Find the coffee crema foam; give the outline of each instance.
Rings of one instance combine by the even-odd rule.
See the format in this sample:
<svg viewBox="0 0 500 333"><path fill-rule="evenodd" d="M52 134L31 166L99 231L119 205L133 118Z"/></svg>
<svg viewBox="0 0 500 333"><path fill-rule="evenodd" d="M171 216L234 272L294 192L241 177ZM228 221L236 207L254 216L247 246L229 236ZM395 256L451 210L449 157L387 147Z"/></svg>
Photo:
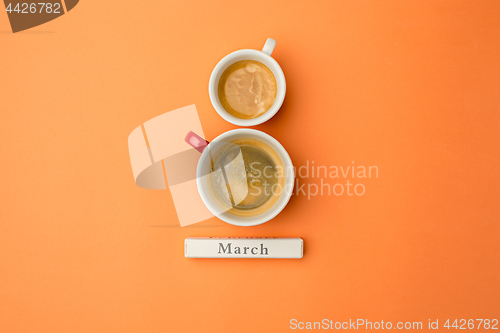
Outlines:
<svg viewBox="0 0 500 333"><path fill-rule="evenodd" d="M277 91L277 82L271 70L263 64L257 61L249 60L243 60L230 65L223 73L219 81L218 90L219 99L224 109L233 116L242 119L252 119L261 115L270 109L276 99Z"/></svg>
<svg viewBox="0 0 500 333"><path fill-rule="evenodd" d="M263 142L253 139L237 139L229 142L212 155L212 171L210 175L209 186L213 196L220 205L226 208L229 213L240 216L254 216L265 211L275 204L281 194L284 182L284 172L281 160L274 150ZM213 172L218 170L223 170L223 172Z"/></svg>

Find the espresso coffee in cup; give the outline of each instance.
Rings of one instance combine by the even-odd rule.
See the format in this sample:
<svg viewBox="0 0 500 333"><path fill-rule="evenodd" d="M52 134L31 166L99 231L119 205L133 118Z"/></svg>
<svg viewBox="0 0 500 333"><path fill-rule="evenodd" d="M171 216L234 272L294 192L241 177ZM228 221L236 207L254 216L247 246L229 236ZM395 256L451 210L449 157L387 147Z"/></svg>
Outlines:
<svg viewBox="0 0 500 333"><path fill-rule="evenodd" d="M250 60L243 60L234 63L227 68L221 76L218 87L218 94L220 102L225 110L230 114L240 119L252 119L260 116L270 109L276 99L277 91L277 85L276 80L271 70L261 62Z"/></svg>
<svg viewBox="0 0 500 333"><path fill-rule="evenodd" d="M227 142L212 153L212 170L209 183L210 191L216 200L228 213L239 216L254 216L266 211L275 204L283 189L284 177L284 170L281 160L275 151L265 143L256 139L242 138Z"/></svg>
<svg viewBox="0 0 500 333"><path fill-rule="evenodd" d="M274 138L263 132L251 129L236 129L224 133L209 142L190 131L186 136L185 141L194 148L202 153L197 164L196 175L198 192L204 204L213 215L230 224L241 226L254 226L269 221L282 211L289 200L293 190L295 175L292 162L284 147Z"/></svg>
<svg viewBox="0 0 500 333"><path fill-rule="evenodd" d="M271 55L276 44L275 40L268 38L262 50L243 49L230 53L220 60L212 71L209 82L209 94L212 105L218 114L227 121L238 126L253 126L261 124L274 116L283 104L286 92L286 83L283 71L277 62Z"/></svg>

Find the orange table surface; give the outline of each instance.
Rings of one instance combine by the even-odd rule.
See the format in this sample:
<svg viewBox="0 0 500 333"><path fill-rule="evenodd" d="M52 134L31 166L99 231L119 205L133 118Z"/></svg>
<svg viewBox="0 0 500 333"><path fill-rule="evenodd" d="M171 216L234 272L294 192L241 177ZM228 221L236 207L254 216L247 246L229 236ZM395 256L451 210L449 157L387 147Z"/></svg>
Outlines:
<svg viewBox="0 0 500 333"><path fill-rule="evenodd" d="M424 322L439 320L440 330L447 319L500 319L500 208L500 1L183 1L81 1L70 13L36 28L12 35L6 13L0 12L0 141L2 185L0 205L0 332L291 332L291 319L306 323L325 319L342 322L360 318L372 321ZM248 228L230 226L215 218L181 229L169 190L143 190L133 183L126 138L137 125L165 112L195 103L208 141L234 127L213 110L208 95L208 80L214 66L224 55L242 48L261 49L267 37L278 40L273 56L283 68L287 81L287 94L281 110L270 121L255 127L277 138L286 148L296 166L377 166L378 177L362 178L348 176L326 179L327 184L363 183L364 195L294 195L284 211L267 224ZM262 236L303 237L305 250L303 260L184 259L183 239L201 236L258 237ZM299 178L305 189L320 185L320 177Z"/></svg>

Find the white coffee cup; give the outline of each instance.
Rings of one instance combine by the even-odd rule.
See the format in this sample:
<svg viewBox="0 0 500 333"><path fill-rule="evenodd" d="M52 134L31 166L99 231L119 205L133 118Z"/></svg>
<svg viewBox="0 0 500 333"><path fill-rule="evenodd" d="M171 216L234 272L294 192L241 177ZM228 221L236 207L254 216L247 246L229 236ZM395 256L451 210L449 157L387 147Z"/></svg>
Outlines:
<svg viewBox="0 0 500 333"><path fill-rule="evenodd" d="M244 49L233 52L226 56L217 64L212 72L209 82L209 94L212 105L220 116L230 123L240 126L254 126L262 123L268 120L276 114L282 105L285 97L286 89L286 83L284 74L281 68L274 58L270 57L276 44L274 39L268 38L262 50ZM274 102L270 109L258 117L251 119L241 119L233 116L225 110L219 100L218 91L218 87L221 76L226 69L233 63L245 60L252 60L260 62L269 68L272 72L276 80L277 86L277 94Z"/></svg>
<svg viewBox="0 0 500 333"><path fill-rule="evenodd" d="M287 204L293 191L295 175L291 159L284 147L275 139L264 132L252 129L236 129L221 134L209 143L192 132L186 136L186 141L195 148L202 153L198 162L196 174L198 191L203 202L210 212L217 217L227 223L239 226L255 226L269 221L281 212ZM241 216L230 213L231 212L223 208L211 193L208 175L212 172L211 157L211 149L206 147L222 145L237 139L253 139L267 144L278 156L282 162L284 174L284 181L282 190L279 197L275 203L265 211L257 215L251 216Z"/></svg>

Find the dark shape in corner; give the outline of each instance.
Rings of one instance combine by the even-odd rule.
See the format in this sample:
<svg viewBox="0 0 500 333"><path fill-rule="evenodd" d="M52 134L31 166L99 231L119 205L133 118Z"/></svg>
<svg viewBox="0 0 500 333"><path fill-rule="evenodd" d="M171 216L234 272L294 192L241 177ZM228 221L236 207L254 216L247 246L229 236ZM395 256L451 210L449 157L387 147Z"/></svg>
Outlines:
<svg viewBox="0 0 500 333"><path fill-rule="evenodd" d="M25 3L19 0L15 1L9 0L3 0L13 33L29 29L43 24L65 14L64 10L63 1L66 6L66 10L68 11L72 9L78 4L79 0L45 0L42 7L42 3L35 2L31 3Z"/></svg>
<svg viewBox="0 0 500 333"><path fill-rule="evenodd" d="M68 12L72 9L78 4L79 0L64 0L65 4L66 4L66 8L67 12Z"/></svg>

